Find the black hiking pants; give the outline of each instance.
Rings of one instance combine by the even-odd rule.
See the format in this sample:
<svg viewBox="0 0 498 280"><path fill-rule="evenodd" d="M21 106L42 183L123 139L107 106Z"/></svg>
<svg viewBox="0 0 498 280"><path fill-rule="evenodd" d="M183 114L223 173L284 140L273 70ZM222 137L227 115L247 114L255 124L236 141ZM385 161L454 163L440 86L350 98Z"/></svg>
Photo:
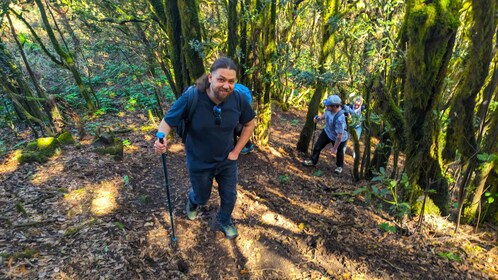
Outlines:
<svg viewBox="0 0 498 280"><path fill-rule="evenodd" d="M332 145L335 145L335 141L331 140L327 135L325 131L326 130L322 130L314 146L313 152L311 158L311 160L315 166L317 164L321 151L327 144L332 143ZM344 163L344 148L347 142L348 141L342 141L338 147L336 155L336 163L337 167L343 167Z"/></svg>

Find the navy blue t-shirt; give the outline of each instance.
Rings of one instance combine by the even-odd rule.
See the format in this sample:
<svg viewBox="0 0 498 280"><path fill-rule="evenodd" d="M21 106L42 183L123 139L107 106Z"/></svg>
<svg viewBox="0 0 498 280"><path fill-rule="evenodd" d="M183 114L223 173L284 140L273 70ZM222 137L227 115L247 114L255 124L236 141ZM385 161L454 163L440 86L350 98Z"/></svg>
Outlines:
<svg viewBox="0 0 498 280"><path fill-rule="evenodd" d="M198 102L192 117L185 144L187 157L187 163L190 170L201 170L216 167L217 164L227 159L228 155L234 148L234 129L238 123L245 124L252 120L256 115L245 98L239 93L234 91L225 101L219 104L221 111L221 124L217 126L213 109L216 104L209 98L206 92L198 92L199 96ZM188 94L183 94L173 105L167 113L164 119L169 126L176 127L185 114L188 98ZM194 95L198 91L192 91Z"/></svg>

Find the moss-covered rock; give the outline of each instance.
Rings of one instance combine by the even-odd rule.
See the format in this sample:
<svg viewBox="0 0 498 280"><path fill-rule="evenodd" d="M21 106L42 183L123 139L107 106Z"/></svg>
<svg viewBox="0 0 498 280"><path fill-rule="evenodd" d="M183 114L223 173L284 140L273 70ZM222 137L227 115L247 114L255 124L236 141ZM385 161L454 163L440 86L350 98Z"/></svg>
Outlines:
<svg viewBox="0 0 498 280"><path fill-rule="evenodd" d="M49 160L48 159L59 151L60 144L56 138L52 137L46 137L44 138L40 138L27 144L27 146L23 149L18 157L18 163L32 162L36 162L43 163Z"/></svg>
<svg viewBox="0 0 498 280"><path fill-rule="evenodd" d="M441 214L440 210L435 204L432 200L431 198L427 197L425 203L424 210L424 214L439 215ZM422 195L418 197L418 198L412 206L412 213L418 216L421 212L424 199L424 195Z"/></svg>
<svg viewBox="0 0 498 280"><path fill-rule="evenodd" d="M57 140L62 146L74 144L76 143L71 133L67 131L65 132L64 132L57 137Z"/></svg>
<svg viewBox="0 0 498 280"><path fill-rule="evenodd" d="M108 145L99 145L95 147L95 152L99 153L100 154L106 154L113 155L115 160L122 160L123 158L123 144L121 140L117 138L114 138L113 143L114 144Z"/></svg>

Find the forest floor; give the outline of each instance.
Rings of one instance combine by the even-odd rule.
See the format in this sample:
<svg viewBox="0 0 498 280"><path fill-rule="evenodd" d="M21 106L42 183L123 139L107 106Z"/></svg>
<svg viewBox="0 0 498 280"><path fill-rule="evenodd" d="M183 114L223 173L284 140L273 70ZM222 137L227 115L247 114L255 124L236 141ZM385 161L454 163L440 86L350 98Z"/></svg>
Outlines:
<svg viewBox="0 0 498 280"><path fill-rule="evenodd" d="M315 168L303 167L300 162L306 157L296 152L295 147L304 119L304 113L299 111L283 112L277 109L272 118L271 139L269 147L260 147L239 159L239 175L238 198L233 216L240 236L230 241L218 230L216 220L219 198L215 187L209 202L193 222L185 217L185 203L189 186L183 145L174 138L167 155L168 171L177 241L173 243L161 159L152 149L155 130L149 125L145 116L137 114L121 117L106 116L94 121L104 123L113 128L133 128L130 132L118 136L127 142L123 161L94 153L90 138L85 138L77 145L64 147L61 153L42 164L17 164L13 152L5 154L0 165L0 279L392 279L498 279L498 263L497 232L483 227L475 234L470 226L463 226L454 234L454 223L447 218L425 216L421 232L416 231L417 218L410 219L399 225L389 213L378 209L379 202L366 203L362 196L334 195L349 192L371 183L366 181L353 183L351 174L352 156L346 155L346 167L342 175L334 175L335 159L328 150L322 154L319 164ZM6 129L1 129L1 139L9 149L24 139L16 138ZM385 223L397 227L396 231L385 230Z"/></svg>

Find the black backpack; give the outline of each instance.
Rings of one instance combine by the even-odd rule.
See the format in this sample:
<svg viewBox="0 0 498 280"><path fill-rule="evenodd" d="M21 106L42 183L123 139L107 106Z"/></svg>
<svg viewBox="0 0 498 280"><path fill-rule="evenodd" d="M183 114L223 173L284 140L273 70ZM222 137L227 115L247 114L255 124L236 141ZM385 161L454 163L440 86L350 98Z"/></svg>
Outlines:
<svg viewBox="0 0 498 280"><path fill-rule="evenodd" d="M190 86L185 90L183 94L188 94L187 106L184 117L180 121L177 127L174 128L178 137L182 138L182 143L185 143L188 132L193 115L199 98L198 93L196 86Z"/></svg>

